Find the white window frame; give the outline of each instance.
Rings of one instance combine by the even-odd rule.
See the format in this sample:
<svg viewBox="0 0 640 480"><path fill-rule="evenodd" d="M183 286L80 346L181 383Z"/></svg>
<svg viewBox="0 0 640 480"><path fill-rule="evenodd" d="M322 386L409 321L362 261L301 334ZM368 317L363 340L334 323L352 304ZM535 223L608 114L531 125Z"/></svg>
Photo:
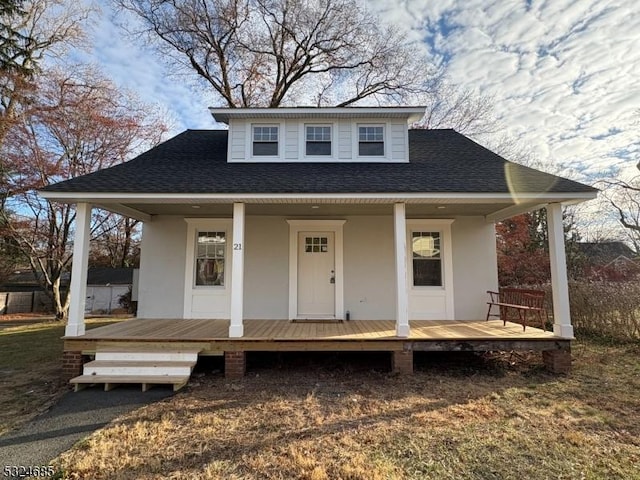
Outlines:
<svg viewBox="0 0 640 480"><path fill-rule="evenodd" d="M250 122L247 131L246 141L247 149L247 157L256 162L265 161L280 161L283 157L284 152L285 130L281 122ZM278 130L277 155L254 155L254 127L276 127Z"/></svg>
<svg viewBox="0 0 640 480"><path fill-rule="evenodd" d="M192 310L192 301L195 296L206 298L206 301L216 305L217 309L225 312L227 319L230 311L230 299L233 263L231 246L233 241L232 224L232 219L210 218L184 218L187 225L186 255L185 264L183 318L194 318ZM198 232L208 232L206 231L225 232L226 245L225 254L225 285L196 286L195 282L196 248Z"/></svg>
<svg viewBox="0 0 640 480"><path fill-rule="evenodd" d="M410 278L411 281L409 285L413 288L420 288L445 289L444 247L443 244L443 231L438 228L427 229L425 228L410 228L408 234L408 254L409 258L408 260L409 264L408 266L411 271ZM440 251L438 258L428 258L420 259L420 261L438 261L440 264L440 271L441 285L415 285L415 281L413 263L414 265L413 250L413 237L415 233L425 233L438 234Z"/></svg>
<svg viewBox="0 0 640 480"><path fill-rule="evenodd" d="M419 303L421 299L426 300L437 297L443 299L445 307L444 318L437 318L443 320L454 319L453 255L451 227L455 219L406 219L406 232L407 250L406 254L407 278L411 319L427 319L425 318L412 318L411 306ZM412 237L414 232L436 232L440 233L442 280L442 286L413 286L413 252L411 246Z"/></svg>
<svg viewBox="0 0 640 480"><path fill-rule="evenodd" d="M228 258L229 252L228 243L229 245L229 232L225 229L219 229L201 228L195 227L194 232L194 237L193 254L191 259L193 264L192 269L192 274L191 285L193 289L223 289L227 286L227 282L230 277L230 273L227 268L230 263ZM223 261L224 259L223 285L197 285L197 281L196 277L197 271L198 249L198 239L200 233L223 233L225 241L224 246L224 254Z"/></svg>
<svg viewBox="0 0 640 480"><path fill-rule="evenodd" d="M382 122L373 120L375 121L366 121L354 123L352 131L352 157L358 161L371 162L379 162L388 161L391 157L391 126L390 122ZM384 154L372 156L370 155L360 155L359 150L359 133L360 127L383 127L383 140Z"/></svg>
<svg viewBox="0 0 640 480"><path fill-rule="evenodd" d="M307 122L301 121L299 125L298 135L299 137L299 158L311 162L336 161L338 153L337 136L337 124L332 122ZM306 149L307 138L306 135L307 127L330 127L331 139L331 155L306 155Z"/></svg>

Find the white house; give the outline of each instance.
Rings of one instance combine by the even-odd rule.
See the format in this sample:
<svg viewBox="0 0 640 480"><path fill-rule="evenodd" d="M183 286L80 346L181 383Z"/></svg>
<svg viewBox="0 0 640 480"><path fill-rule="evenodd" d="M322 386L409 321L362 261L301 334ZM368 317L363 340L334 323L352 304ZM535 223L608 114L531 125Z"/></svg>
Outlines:
<svg viewBox="0 0 640 480"><path fill-rule="evenodd" d="M498 287L494 222L544 206L548 212L554 307L554 330L543 337L548 341L569 341L573 336L569 313L561 207L596 197L594 188L510 162L453 130L410 130L408 126L423 116L424 107L347 107L341 108L210 109L216 121L228 124L228 130L188 130L126 163L45 188L40 194L51 200L78 204L72 285L73 298L65 348L77 356L73 338L87 338L84 329L84 296L89 220L92 205L144 221L140 266L138 316L157 329L164 323L200 319L224 325L222 338L207 336L209 343L199 353L220 348L244 370L244 351L260 349L249 340L276 341L268 349L277 349L286 338L327 343L352 337L328 336L291 321L326 322L349 320L330 329L369 328L386 322L393 330L376 336L407 353L406 343L429 325L460 325L486 318L486 291ZM267 330L286 323L290 338ZM195 340L186 333L175 337Z"/></svg>

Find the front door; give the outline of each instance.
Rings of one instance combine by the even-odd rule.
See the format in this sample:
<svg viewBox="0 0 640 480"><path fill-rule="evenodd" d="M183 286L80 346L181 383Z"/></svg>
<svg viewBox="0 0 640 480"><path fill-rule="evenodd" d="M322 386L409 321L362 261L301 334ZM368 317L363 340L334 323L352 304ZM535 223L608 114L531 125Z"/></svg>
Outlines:
<svg viewBox="0 0 640 480"><path fill-rule="evenodd" d="M335 314L335 265L334 232L299 232L298 242L298 318L333 318Z"/></svg>

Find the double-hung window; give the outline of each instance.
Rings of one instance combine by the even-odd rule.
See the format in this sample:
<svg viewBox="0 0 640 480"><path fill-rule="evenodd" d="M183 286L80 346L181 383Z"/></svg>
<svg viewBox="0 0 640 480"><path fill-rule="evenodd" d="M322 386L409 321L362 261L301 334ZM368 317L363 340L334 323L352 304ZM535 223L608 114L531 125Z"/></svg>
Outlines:
<svg viewBox="0 0 640 480"><path fill-rule="evenodd" d="M252 149L253 156L278 156L279 151L278 147L279 139L279 129L277 125L262 125L258 126L253 126L252 135L253 151Z"/></svg>
<svg viewBox="0 0 640 480"><path fill-rule="evenodd" d="M226 235L223 231L212 232L208 231L206 232L198 232L197 236L195 274L195 286L225 286L225 280Z"/></svg>
<svg viewBox="0 0 640 480"><path fill-rule="evenodd" d="M384 127L381 125L367 125L358 127L358 152L359 156L385 156L384 135Z"/></svg>
<svg viewBox="0 0 640 480"><path fill-rule="evenodd" d="M412 245L413 286L443 286L442 279L441 237L440 232L414 231L411 239Z"/></svg>
<svg viewBox="0 0 640 480"><path fill-rule="evenodd" d="M324 125L307 125L305 129L305 155L310 156L332 156L331 133L331 127Z"/></svg>

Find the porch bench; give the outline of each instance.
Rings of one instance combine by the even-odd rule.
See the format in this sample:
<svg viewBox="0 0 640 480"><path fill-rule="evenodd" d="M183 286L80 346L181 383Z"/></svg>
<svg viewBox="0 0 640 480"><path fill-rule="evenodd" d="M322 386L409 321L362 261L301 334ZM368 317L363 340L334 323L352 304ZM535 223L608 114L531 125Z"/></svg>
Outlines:
<svg viewBox="0 0 640 480"><path fill-rule="evenodd" d="M498 292L492 291L486 291L490 296L490 301L488 303L487 321L492 317L502 318L504 326L511 319L518 321L523 327L523 331L526 330L527 322L527 315L532 314L539 319L542 330L546 330L546 322L548 319L548 315L544 305L545 292L541 290L512 288L500 288ZM499 314L491 313L494 306L499 308Z"/></svg>

